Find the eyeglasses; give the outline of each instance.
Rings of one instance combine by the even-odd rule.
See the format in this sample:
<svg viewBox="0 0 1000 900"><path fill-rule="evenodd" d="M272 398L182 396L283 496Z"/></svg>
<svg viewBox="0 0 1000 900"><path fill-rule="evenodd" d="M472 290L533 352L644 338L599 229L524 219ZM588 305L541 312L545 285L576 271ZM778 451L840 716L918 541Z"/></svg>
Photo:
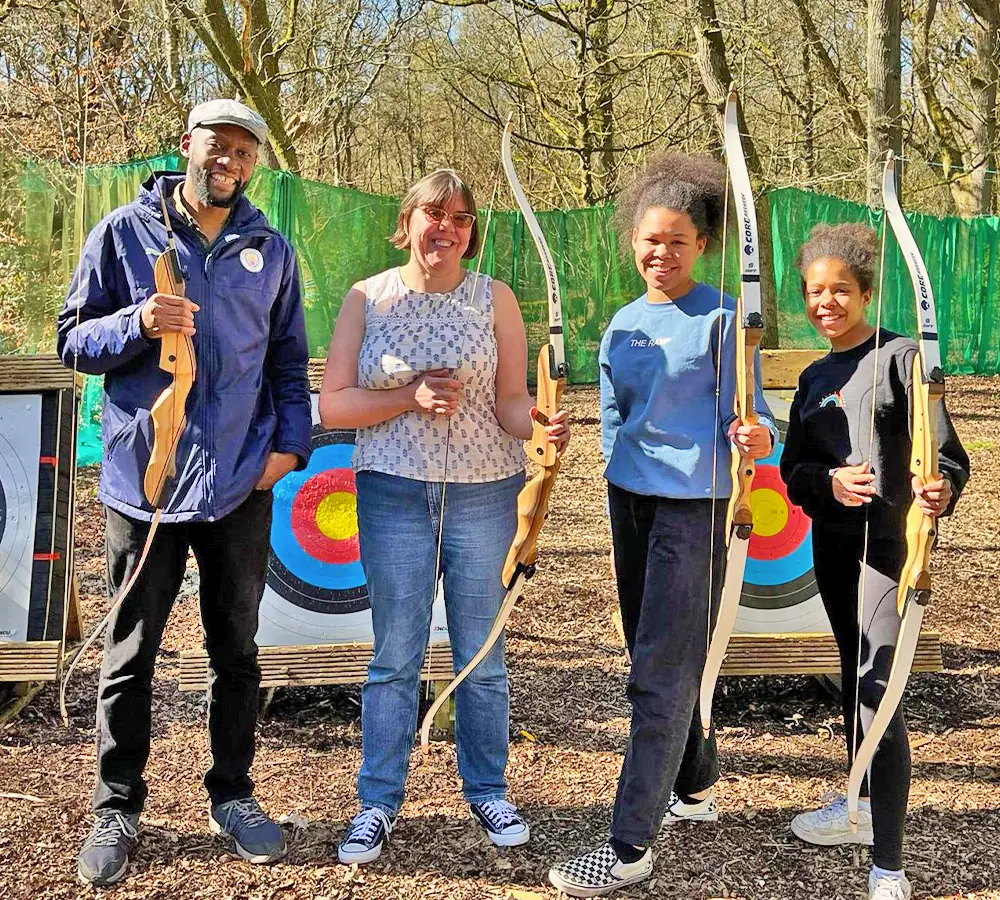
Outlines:
<svg viewBox="0 0 1000 900"><path fill-rule="evenodd" d="M422 206L421 209L429 220L437 224L441 223L447 218L451 218L456 227L464 229L471 228L476 221L476 215L466 212L450 212L439 207L431 206Z"/></svg>

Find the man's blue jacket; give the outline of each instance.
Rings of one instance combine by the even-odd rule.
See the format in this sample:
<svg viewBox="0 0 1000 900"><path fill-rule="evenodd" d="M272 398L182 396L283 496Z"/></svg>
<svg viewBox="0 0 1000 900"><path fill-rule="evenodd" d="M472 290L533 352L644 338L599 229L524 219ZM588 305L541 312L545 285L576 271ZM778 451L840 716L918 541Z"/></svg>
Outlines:
<svg viewBox="0 0 1000 900"><path fill-rule="evenodd" d="M310 456L312 415L307 372L308 353L296 260L290 244L244 196L239 199L218 239L209 248L176 211L170 199L182 176L160 174L145 183L138 199L110 213L90 232L58 323L58 351L65 365L85 373L105 375L102 423L104 450L98 497L109 506L136 519L151 520L153 512L142 491L153 438L150 408L171 377L159 368L159 340L145 338L139 325L142 306L155 289L153 265L167 244L159 193L165 191L188 296L201 307L195 314L196 377L186 406L187 425L177 447L174 489L164 500L163 522L214 521L238 507L253 492L271 451L297 453L302 469Z"/></svg>

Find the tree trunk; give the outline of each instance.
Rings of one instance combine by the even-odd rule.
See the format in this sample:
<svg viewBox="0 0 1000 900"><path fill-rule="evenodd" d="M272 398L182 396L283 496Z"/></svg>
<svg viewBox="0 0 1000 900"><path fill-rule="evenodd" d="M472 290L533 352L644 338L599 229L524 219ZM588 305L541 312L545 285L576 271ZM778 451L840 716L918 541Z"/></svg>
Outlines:
<svg viewBox="0 0 1000 900"><path fill-rule="evenodd" d="M180 55L180 30L174 14L174 9L170 0L161 0L161 18L163 23L162 34L162 45L167 81L167 89L173 101L179 105L184 98L184 86L182 81Z"/></svg>
<svg viewBox="0 0 1000 900"><path fill-rule="evenodd" d="M610 0L598 0L595 6L596 18L589 38L596 64L594 74L597 95L596 102L600 129L599 152L601 173L597 199L603 203L616 189L617 158L614 148L615 127L614 122L614 74L610 65L608 17L611 13Z"/></svg>
<svg viewBox="0 0 1000 900"><path fill-rule="evenodd" d="M694 32L697 46L696 57L706 94L717 109L720 132L724 123L724 112L732 77L726 57L724 37L714 0L690 0ZM765 323L765 330L762 345L766 348L778 348L778 328L776 298L776 286L773 269L772 236L768 203L758 204L758 226L762 257L761 272L762 310ZM754 143L748 133L741 104L739 115L739 122L748 169L752 177L766 185L760 160Z"/></svg>
<svg viewBox="0 0 1000 900"><path fill-rule="evenodd" d="M1000 5L994 0L982 0L971 5L978 18L974 33L978 64L974 84L973 110L974 114L973 134L975 146L975 158L969 160L973 167L969 179L971 191L978 201L974 214L989 215L993 207L997 161L998 93L1000 78Z"/></svg>
<svg viewBox="0 0 1000 900"><path fill-rule="evenodd" d="M579 196L583 204L589 206L595 204L594 173L593 161L595 152L594 136L590 123L590 105L588 91L589 86L587 40L582 36L576 40L577 69L576 82L576 109L577 135L579 144L580 174Z"/></svg>
<svg viewBox="0 0 1000 900"><path fill-rule="evenodd" d="M900 123L901 29L901 0L869 0L867 61L868 71L868 202L871 207L881 206L881 186L884 161L887 151L892 149L897 156L901 155L902 140Z"/></svg>

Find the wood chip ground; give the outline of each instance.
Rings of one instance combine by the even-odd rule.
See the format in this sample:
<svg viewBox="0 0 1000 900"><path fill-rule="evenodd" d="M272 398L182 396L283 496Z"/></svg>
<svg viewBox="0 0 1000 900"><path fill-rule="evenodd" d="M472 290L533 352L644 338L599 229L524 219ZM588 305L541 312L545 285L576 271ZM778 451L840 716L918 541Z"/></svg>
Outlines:
<svg viewBox="0 0 1000 900"><path fill-rule="evenodd" d="M532 825L532 842L524 848L498 852L467 818L451 744L438 743L429 759L413 754L406 800L388 854L372 866L355 870L336 863L336 843L355 808L354 786L361 746L358 688L306 688L279 692L261 724L254 772L259 800L275 816L286 816L290 853L279 865L258 868L230 857L208 834L201 774L208 764L204 698L177 690L179 652L199 645L197 581L193 570L169 622L154 687L154 733L143 835L130 878L111 894L114 898L244 900L483 900L487 898L556 898L545 877L549 864L605 839L627 729L626 666L609 614L615 601L607 564L609 545L598 446L597 397L593 388L567 394L576 423L575 439L557 484L550 521L542 536L538 573L512 617L508 646L512 696L510 791ZM1000 378L950 378L948 405L972 458L973 479L933 558L934 594L928 625L942 633L945 671L914 676L907 696L914 769L904 858L918 898L1000 898L1000 463ZM719 824L676 827L660 835L654 879L616 896L626 898L794 900L866 897L867 851L811 848L789 834L788 821L846 782L842 722L836 701L809 677L727 679L717 707L723 774L718 790L721 812ZM71 728L59 724L56 689L49 685L15 721L0 730L0 898L72 898L94 894L76 882L75 855L87 830L95 753L93 727L98 654L89 652L70 691ZM92 626L104 608L101 509L94 499L96 473L82 476L77 535L85 619Z"/></svg>

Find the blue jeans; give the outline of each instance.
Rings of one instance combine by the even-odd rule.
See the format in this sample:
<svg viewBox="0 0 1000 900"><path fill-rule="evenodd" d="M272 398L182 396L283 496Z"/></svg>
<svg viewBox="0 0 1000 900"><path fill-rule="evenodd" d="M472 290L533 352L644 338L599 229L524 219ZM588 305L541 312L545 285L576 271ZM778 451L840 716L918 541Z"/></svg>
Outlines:
<svg viewBox="0 0 1000 900"><path fill-rule="evenodd" d="M442 485L363 470L356 477L360 549L371 601L375 639L374 654L362 692L363 759L358 779L358 794L362 807L377 806L393 817L402 804L410 754L417 727L421 668L430 630ZM516 501L525 476L521 473L502 480L475 484L449 483L446 490L441 562L447 620L455 670L459 672L484 643L505 593L501 580L502 567L516 531ZM486 658L457 689L455 737L464 796L471 804L505 798L509 731L508 686L502 641L498 641Z"/></svg>

